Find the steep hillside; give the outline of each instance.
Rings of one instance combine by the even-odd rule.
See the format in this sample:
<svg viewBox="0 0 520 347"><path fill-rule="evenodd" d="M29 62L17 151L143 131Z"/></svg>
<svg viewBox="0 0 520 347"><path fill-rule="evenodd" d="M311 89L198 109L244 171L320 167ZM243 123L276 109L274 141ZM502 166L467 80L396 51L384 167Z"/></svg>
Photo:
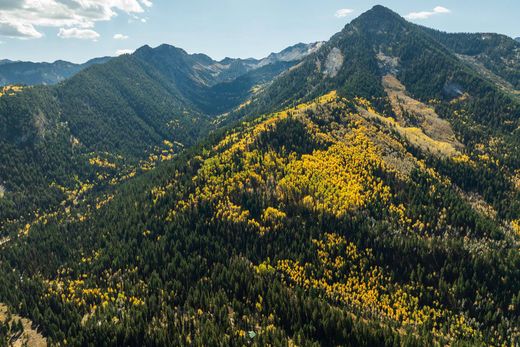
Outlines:
<svg viewBox="0 0 520 347"><path fill-rule="evenodd" d="M46 85L58 83L74 75L80 71L90 66L107 62L111 57L94 58L83 64L76 64L60 60L53 63L36 63L30 62L2 60L0 64L0 86L11 85L38 85L42 84Z"/></svg>
<svg viewBox="0 0 520 347"><path fill-rule="evenodd" d="M67 196L55 184L67 190L76 190L82 185L99 183L99 167L90 164L90 159L99 158L117 164L122 171L138 166L138 162L163 150L169 154L191 145L213 128L211 116L226 112L242 104L252 93L253 88L270 82L274 77L294 65L313 45L302 44L271 57L269 61L248 61L251 65L232 74L227 72L236 61L223 64L201 54L189 54L182 50L165 44L154 49L146 46L129 55L114 58L104 64L97 64L54 86L16 87L4 87L0 93L0 224L7 219L30 218L62 202ZM164 141L171 143L172 147L164 146Z"/></svg>
<svg viewBox="0 0 520 347"><path fill-rule="evenodd" d="M230 115L229 122L248 115L276 110L314 97L333 89L344 97L362 97L372 102L375 109L411 125L439 120L450 125L450 131L444 135L457 138L458 146L464 145L463 154L484 155L483 151L489 152L490 163L499 162L503 167L492 172L504 170L507 177L517 177L520 167L520 102L511 84L491 71L486 76L476 64L484 68L481 62L469 63L447 45L454 42L460 36L441 33L409 23L392 11L381 6L376 6L349 23L341 32L335 35L318 50L275 80L272 84L253 97L248 106ZM475 43L475 52L467 51L463 53L488 52L484 56L504 55L509 57L517 54L517 43L500 35L490 35L490 40L504 43L499 47L492 48L478 35L461 35L460 46L469 49L471 41ZM498 211L509 211L505 197L493 193L501 190L494 186L491 172L483 173L487 178L487 187L475 182L471 183L471 189L484 197L488 202L503 206ZM401 109L415 103L421 104L419 110ZM399 85L395 91L387 82L396 80ZM406 91L406 98L396 95L396 91Z"/></svg>
<svg viewBox="0 0 520 347"><path fill-rule="evenodd" d="M316 52L310 55L299 64L278 79L268 88L257 96L252 109L252 113L270 111L281 105L289 105L300 100L309 100L331 89L337 89L340 94L346 96L359 96L374 100L386 96L382 84L382 77L388 73L394 74L407 88L412 95L424 102L434 99L442 101L445 106L451 101L463 95L470 96L461 102L476 123L510 132L516 130L520 110L518 100L502 90L492 81L484 77L480 71L470 66L457 55L457 51L449 49L445 44L453 41L450 35L428 30L408 22L395 13L381 6L377 6L355 19ZM504 41L502 48L488 49L490 56L502 54L506 57L518 55L518 44L511 40L498 35L493 37ZM510 68L513 74L520 59L516 56ZM487 45L481 44L482 48L476 45L475 51L483 51ZM496 71L506 69L504 63L502 67L497 65ZM514 76L506 77L516 84ZM472 46L470 41L465 47ZM475 52L463 51L468 54ZM504 77L509 73L504 71Z"/></svg>
<svg viewBox="0 0 520 347"><path fill-rule="evenodd" d="M481 65L509 83L516 90L520 90L520 44L508 36L489 33L478 33L474 34L466 33L459 33L453 34L445 33L426 28L421 28L427 33L454 52L460 55L461 59L473 61Z"/></svg>
<svg viewBox="0 0 520 347"><path fill-rule="evenodd" d="M90 158L101 156L110 161L131 164L149 156L154 146L162 145L164 139L176 144L176 148L193 143L196 138L204 133L208 120L178 93L174 84L133 57L125 56L84 70L65 82L53 87L28 87L14 93L8 93L0 98L0 117L2 125L0 129L0 180L4 193L0 203L2 207L0 211L1 219L20 217L39 208L45 210L63 198L63 194L51 184L73 188L78 182L90 182L97 177L97 169L88 163Z"/></svg>
<svg viewBox="0 0 520 347"><path fill-rule="evenodd" d="M0 296L37 323L50 342L130 344L221 345L309 344L334 345L449 345L513 344L518 338L519 229L517 220L502 219L491 206L482 209L458 183L457 170L441 173L446 164L456 168L488 166L486 158L470 158L456 151L440 157L417 149L405 134L423 132L421 138L439 146L448 142L420 129L401 125L403 132L365 99L345 99L332 92L312 102L246 123L211 143L124 185L95 208L73 207L69 214L82 213L84 219L72 220L62 213L32 224L26 233L13 234L0 253L0 271L6 280L0 284ZM40 262L33 253L47 260Z"/></svg>

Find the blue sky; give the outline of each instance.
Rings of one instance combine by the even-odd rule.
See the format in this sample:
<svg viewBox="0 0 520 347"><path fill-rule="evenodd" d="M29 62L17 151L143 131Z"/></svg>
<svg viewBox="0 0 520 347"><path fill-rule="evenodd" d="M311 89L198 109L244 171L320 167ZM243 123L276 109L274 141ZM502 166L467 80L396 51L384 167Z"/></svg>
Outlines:
<svg viewBox="0 0 520 347"><path fill-rule="evenodd" d="M47 61L61 59L77 62L82 62L94 57L129 52L145 44L153 46L166 43L186 49L190 53L205 53L216 59L227 57L262 57L296 43L326 40L353 19L376 4L387 6L415 23L451 32L496 32L515 37L520 35L520 0L440 0L436 1L424 0L416 1L404 0L378 1L356 0L264 0L260 1L244 0L0 0L0 59Z"/></svg>

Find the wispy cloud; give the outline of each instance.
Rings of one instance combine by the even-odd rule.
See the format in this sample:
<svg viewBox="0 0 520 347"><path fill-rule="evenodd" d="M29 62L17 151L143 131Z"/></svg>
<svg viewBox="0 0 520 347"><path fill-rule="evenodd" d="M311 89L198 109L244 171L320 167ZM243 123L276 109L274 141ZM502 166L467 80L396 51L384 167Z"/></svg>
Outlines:
<svg viewBox="0 0 520 347"><path fill-rule="evenodd" d="M451 10L447 8L441 6L437 6L431 11L412 12L405 16L406 19L413 20L418 20L427 19L435 15L442 14L447 14L451 13Z"/></svg>
<svg viewBox="0 0 520 347"><path fill-rule="evenodd" d="M125 40L129 38L129 36L122 34L115 34L113 37L113 39L118 40Z"/></svg>
<svg viewBox="0 0 520 347"><path fill-rule="evenodd" d="M119 56L125 54L131 54L135 51L131 49L120 49L115 52L116 57L117 56Z"/></svg>
<svg viewBox="0 0 520 347"><path fill-rule="evenodd" d="M354 12L354 10L353 9L343 8L345 9L340 9L335 12L334 16L337 18L342 18L346 17Z"/></svg>
<svg viewBox="0 0 520 347"><path fill-rule="evenodd" d="M86 29L72 28L68 29L64 28L60 28L59 32L58 33L58 37L65 39L76 39L91 40L95 41L101 36L95 31L90 29Z"/></svg>
<svg viewBox="0 0 520 347"><path fill-rule="evenodd" d="M111 20L119 13L124 13L132 15L145 13L146 8L153 6L151 0L0 0L0 36L24 39L39 38L43 36L39 28L52 27L60 28L60 33L64 35L61 29L68 30L75 28L79 31L92 30L97 22Z"/></svg>
<svg viewBox="0 0 520 347"><path fill-rule="evenodd" d="M42 38L43 34L37 31L32 25L17 21L13 20L4 19L0 11L0 35L7 37L23 39L38 38Z"/></svg>

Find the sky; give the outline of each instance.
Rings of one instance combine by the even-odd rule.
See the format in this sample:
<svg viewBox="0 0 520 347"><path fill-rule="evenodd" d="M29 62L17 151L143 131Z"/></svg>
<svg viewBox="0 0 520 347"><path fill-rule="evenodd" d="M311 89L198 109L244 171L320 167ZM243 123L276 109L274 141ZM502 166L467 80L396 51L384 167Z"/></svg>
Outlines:
<svg viewBox="0 0 520 347"><path fill-rule="evenodd" d="M377 4L386 6L415 23L449 32L497 32L513 37L520 37L520 0L422 0L418 1L402 0L243 0L0 0L0 59L32 61L54 61L60 59L79 63L98 56L113 56L132 51L146 44L153 47L165 43L180 47L191 53L204 53L218 60L228 57L261 58L299 42L313 42L328 39L353 19Z"/></svg>

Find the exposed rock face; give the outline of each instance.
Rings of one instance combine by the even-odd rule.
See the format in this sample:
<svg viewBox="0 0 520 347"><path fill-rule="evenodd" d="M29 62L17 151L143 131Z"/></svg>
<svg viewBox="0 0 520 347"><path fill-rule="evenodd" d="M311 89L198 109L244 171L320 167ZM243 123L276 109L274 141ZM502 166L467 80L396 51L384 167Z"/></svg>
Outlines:
<svg viewBox="0 0 520 347"><path fill-rule="evenodd" d="M272 53L267 57L259 61L258 65L259 67L281 61L288 62L300 60L313 53L323 46L324 42L316 42L314 43L306 44L300 43L293 46L289 47L278 53Z"/></svg>
<svg viewBox="0 0 520 347"><path fill-rule="evenodd" d="M340 70L343 65L344 61L344 57L341 51L336 47L334 47L329 54L325 62L325 68L323 71L324 75L332 78L336 76Z"/></svg>

